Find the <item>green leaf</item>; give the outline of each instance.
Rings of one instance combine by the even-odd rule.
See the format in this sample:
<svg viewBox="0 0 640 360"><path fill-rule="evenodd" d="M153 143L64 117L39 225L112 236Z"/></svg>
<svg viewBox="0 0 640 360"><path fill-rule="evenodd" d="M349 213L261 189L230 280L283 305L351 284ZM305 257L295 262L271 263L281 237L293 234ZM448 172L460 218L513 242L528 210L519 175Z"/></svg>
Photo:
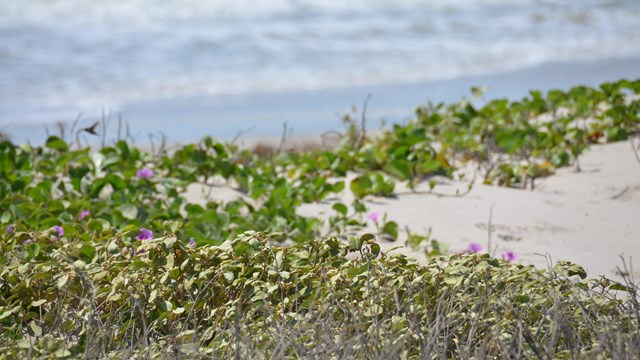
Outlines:
<svg viewBox="0 0 640 360"><path fill-rule="evenodd" d="M95 247L88 244L84 244L80 249L80 252L84 255L89 259L92 259L94 255L96 250Z"/></svg>
<svg viewBox="0 0 640 360"><path fill-rule="evenodd" d="M626 286L622 284L618 283L615 283L610 286L609 287L610 290L627 291L631 290Z"/></svg>
<svg viewBox="0 0 640 360"><path fill-rule="evenodd" d="M163 223L163 227L168 231L173 233L177 232L182 225L182 222L178 220L168 220Z"/></svg>
<svg viewBox="0 0 640 360"><path fill-rule="evenodd" d="M275 264L274 264L277 269L282 269L282 268L284 264L284 252L281 250L276 253Z"/></svg>
<svg viewBox="0 0 640 360"><path fill-rule="evenodd" d="M367 212L367 208L366 207L362 201L356 199L356 200L353 201L352 206L353 208L356 213L363 213Z"/></svg>
<svg viewBox="0 0 640 360"><path fill-rule="evenodd" d="M97 197L100 193L101 191L107 183L106 179L104 178L97 178L92 182L91 187L91 196L93 197Z"/></svg>
<svg viewBox="0 0 640 360"><path fill-rule="evenodd" d="M109 243L107 247L107 251L112 254L118 253L120 249L119 250L119 245L114 241L113 241Z"/></svg>
<svg viewBox="0 0 640 360"><path fill-rule="evenodd" d="M569 276L578 275L581 279L585 279L587 277L587 273L586 272L582 266L576 264L572 264L567 270Z"/></svg>
<svg viewBox="0 0 640 360"><path fill-rule="evenodd" d="M37 307L47 302L47 300L45 299L39 299L41 300L34 301L29 305L32 307Z"/></svg>
<svg viewBox="0 0 640 360"><path fill-rule="evenodd" d="M95 171L97 175L97 172L101 171L105 161L105 157L102 153L96 152L91 154L91 161L94 167L94 171Z"/></svg>
<svg viewBox="0 0 640 360"><path fill-rule="evenodd" d="M345 216L347 215L348 210L347 206L342 203L337 203L332 206L332 207L335 211Z"/></svg>
<svg viewBox="0 0 640 360"><path fill-rule="evenodd" d="M65 358L71 356L72 354L70 350L63 348L59 348L61 349L57 349L53 354L56 358Z"/></svg>
<svg viewBox="0 0 640 360"><path fill-rule="evenodd" d="M172 236L165 238L163 242L164 243L166 248L169 249L173 248L177 242L177 237L173 236Z"/></svg>
<svg viewBox="0 0 640 360"><path fill-rule="evenodd" d="M390 238L390 240L394 241L397 239L398 235L398 225L395 221L392 221L385 223L382 230L382 233L386 235Z"/></svg>
<svg viewBox="0 0 640 360"><path fill-rule="evenodd" d="M103 228L103 230L107 230L111 228L111 226L110 222L104 219L100 218L96 219L102 224Z"/></svg>
<svg viewBox="0 0 640 360"><path fill-rule="evenodd" d="M244 255L246 253L250 254L249 255L253 254L254 250L252 246L247 242L240 242L234 249L234 251L235 255L240 256Z"/></svg>
<svg viewBox="0 0 640 360"><path fill-rule="evenodd" d="M372 244L371 245L371 253L376 257L380 254L381 250L380 244L374 243Z"/></svg>
<svg viewBox="0 0 640 360"><path fill-rule="evenodd" d="M115 208L121 213L123 217L129 220L133 220L137 218L138 214L138 209L136 206L129 204L123 204Z"/></svg>
<svg viewBox="0 0 640 360"><path fill-rule="evenodd" d="M462 282L464 279L464 277L462 276L452 276L448 275L444 277L444 283L448 285L455 286L459 286Z"/></svg>
<svg viewBox="0 0 640 360"><path fill-rule="evenodd" d="M496 136L496 142L499 147L503 149L506 153L511 154L515 153L519 149L523 146L523 139L522 135L516 132L506 131L501 131Z"/></svg>
<svg viewBox="0 0 640 360"><path fill-rule="evenodd" d="M161 311L171 311L173 307L172 303L169 301L164 300L166 301L160 301L160 305L159 307Z"/></svg>
<svg viewBox="0 0 640 360"><path fill-rule="evenodd" d="M362 249L363 241L359 237L352 235L348 235L347 240L348 244L351 249L351 250L358 251Z"/></svg>
<svg viewBox="0 0 640 360"><path fill-rule="evenodd" d="M60 289L66 284L69 278L69 275L67 274L63 274L57 281L57 287Z"/></svg>
<svg viewBox="0 0 640 360"><path fill-rule="evenodd" d="M340 182L336 182L332 187L332 191L335 193L338 193L344 190L345 186L345 182L343 181L338 181Z"/></svg>
<svg viewBox="0 0 640 360"><path fill-rule="evenodd" d="M38 256L40 252L40 245L37 243L33 243L29 244L25 247L28 253L30 258L33 258Z"/></svg>
<svg viewBox="0 0 640 360"><path fill-rule="evenodd" d="M5 211L0 218L0 222L3 224L5 224L11 221L11 214L9 211Z"/></svg>
<svg viewBox="0 0 640 360"><path fill-rule="evenodd" d="M360 241L363 243L367 243L374 239L375 242L375 235L374 235L370 233L365 233L360 237Z"/></svg>
<svg viewBox="0 0 640 360"><path fill-rule="evenodd" d="M148 302L149 303L153 303L153 302L157 297L157 290L152 290L149 295Z"/></svg>
<svg viewBox="0 0 640 360"><path fill-rule="evenodd" d="M385 165L384 170L393 176L401 180L407 180L411 178L411 162L406 160L395 160Z"/></svg>
<svg viewBox="0 0 640 360"><path fill-rule="evenodd" d="M421 173L427 175L435 172L440 169L440 162L436 160L426 160L419 165L418 170Z"/></svg>
<svg viewBox="0 0 640 360"><path fill-rule="evenodd" d="M113 174L108 174L106 177L106 181L110 184L111 184L113 188L117 190L121 190L125 188L126 186L125 182L124 181L120 176Z"/></svg>
<svg viewBox="0 0 640 360"><path fill-rule="evenodd" d="M352 180L350 184L350 188L356 198L361 198L371 193L372 183L369 177L363 175L357 177Z"/></svg>
<svg viewBox="0 0 640 360"><path fill-rule="evenodd" d="M38 325L37 325L35 321L32 320L29 324L29 328L31 329L31 332L34 336L39 337L42 335L42 328Z"/></svg>
<svg viewBox="0 0 640 360"><path fill-rule="evenodd" d="M103 230L103 226L102 222L96 219L93 219L89 221L87 225L87 229L91 231L100 232Z"/></svg>
<svg viewBox="0 0 640 360"><path fill-rule="evenodd" d="M10 310L6 310L0 314L0 320L4 320L3 319L8 317L13 314L19 312L21 308L21 305L19 305Z"/></svg>
<svg viewBox="0 0 640 360"><path fill-rule="evenodd" d="M50 136L46 141L45 145L49 148L55 150L57 150L61 152L64 152L68 150L68 146L66 142L56 136Z"/></svg>
<svg viewBox="0 0 640 360"><path fill-rule="evenodd" d="M232 282L234 279L235 281L235 273L232 271L225 271L223 274L223 275L227 281Z"/></svg>

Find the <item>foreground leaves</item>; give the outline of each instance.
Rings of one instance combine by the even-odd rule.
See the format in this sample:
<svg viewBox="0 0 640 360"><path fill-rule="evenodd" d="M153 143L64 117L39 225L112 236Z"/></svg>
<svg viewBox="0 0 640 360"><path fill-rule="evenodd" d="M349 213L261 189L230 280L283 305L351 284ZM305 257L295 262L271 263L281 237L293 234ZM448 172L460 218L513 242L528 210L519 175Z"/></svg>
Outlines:
<svg viewBox="0 0 640 360"><path fill-rule="evenodd" d="M424 267L403 256L380 253L374 237L368 233L348 244L331 237L280 248L271 244L281 234L247 232L219 246L188 248L171 236L140 242L122 233L103 243L59 243L44 247L32 258L25 245L6 246L2 261L0 308L0 353L7 357L41 356L138 357L153 354L174 357L228 357L235 355L245 358L278 357L356 358L421 357L563 357L632 354L640 348L639 318L640 310L635 298L616 293L613 289L631 290L607 280L584 281L570 275L585 272L579 266L561 262L551 273L478 255L455 255L435 259Z"/></svg>

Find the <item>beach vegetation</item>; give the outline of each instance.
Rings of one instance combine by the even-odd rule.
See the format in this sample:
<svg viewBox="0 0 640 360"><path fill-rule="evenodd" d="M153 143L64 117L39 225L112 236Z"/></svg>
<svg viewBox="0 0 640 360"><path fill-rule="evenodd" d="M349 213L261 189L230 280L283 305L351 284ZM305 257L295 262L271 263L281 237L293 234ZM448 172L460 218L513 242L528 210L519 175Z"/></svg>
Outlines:
<svg viewBox="0 0 640 360"><path fill-rule="evenodd" d="M518 255L510 251L493 258L476 243L463 253L449 254L446 245L427 235L401 230L391 214L372 213L367 205L370 198L399 196L398 183L413 189L425 181L430 187L424 194L439 195L434 176L467 179L471 190L475 180L462 176L469 165L485 184L534 189L536 180L568 165L579 169L580 154L594 144L631 139L640 136L640 81L621 80L594 88L578 87L565 91L535 92L520 101L467 99L454 104L429 104L419 107L413 120L368 134L364 123L346 117L342 143L330 150L255 152L208 137L172 151L144 151L121 139L96 150L67 141L61 136L50 136L42 146L0 142L0 358L42 357L301 358L356 358L493 357L516 358L638 358L640 346L640 309L636 285L626 276L623 282L594 277L588 279L583 267L563 261L545 270L516 263ZM230 189L237 195L233 200L189 202L185 194L195 185L209 190ZM424 250L428 263L381 250L380 242L401 239L411 248ZM332 211L324 216L302 216L299 210L304 204L330 202Z"/></svg>

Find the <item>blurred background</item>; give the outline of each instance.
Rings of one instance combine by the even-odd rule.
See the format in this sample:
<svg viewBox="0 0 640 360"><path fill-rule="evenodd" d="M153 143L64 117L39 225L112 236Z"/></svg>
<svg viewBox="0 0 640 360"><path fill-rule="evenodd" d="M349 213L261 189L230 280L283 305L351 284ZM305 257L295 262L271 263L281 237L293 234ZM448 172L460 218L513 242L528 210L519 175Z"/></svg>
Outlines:
<svg viewBox="0 0 640 360"><path fill-rule="evenodd" d="M251 129L249 137L278 136L285 121L295 135L316 134L341 127L340 117L355 104L360 108L370 93L367 115L373 125L384 117L389 123L410 118L415 107L430 101L456 101L469 94L470 87L489 85L488 97L522 98L531 89L568 88L575 85L596 85L603 81L640 77L640 0L397 0L132 0L110 1L63 0L1 0L0 7L0 130L17 142L45 140L45 124L53 133L56 122L70 123L80 116L80 126L87 126L102 117L127 121L133 134L145 139L148 133L165 133L171 141L194 141L207 134L224 139L232 138L238 131Z"/></svg>

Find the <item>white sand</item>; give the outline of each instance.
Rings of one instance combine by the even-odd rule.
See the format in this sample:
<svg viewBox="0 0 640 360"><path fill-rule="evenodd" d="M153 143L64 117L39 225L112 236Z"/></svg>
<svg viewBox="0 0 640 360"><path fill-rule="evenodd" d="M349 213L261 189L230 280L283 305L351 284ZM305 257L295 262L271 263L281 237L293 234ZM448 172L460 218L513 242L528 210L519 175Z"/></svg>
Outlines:
<svg viewBox="0 0 640 360"><path fill-rule="evenodd" d="M473 241L487 248L489 215L492 207L492 247L497 257L508 249L520 255L517 261L546 268L549 256L553 263L559 260L566 260L583 265L590 277L605 276L619 280L618 267L622 267L621 255L635 264L633 275L640 280L640 164L636 160L628 141L613 144L593 146L581 159L582 171L578 173L573 169L561 169L554 175L538 181L536 191L512 189L476 184L468 195L460 197L439 197L434 195L404 194L394 198L371 198L367 203L371 210L387 214L389 220L395 220L401 229L408 227L411 231L424 233L431 227L433 238L448 244L451 251L463 250ZM317 217L331 212L331 200L321 204L304 205L298 213ZM454 194L456 188L464 190L466 183L446 180L434 189L439 192ZM213 188L212 197L227 201L239 195L227 189ZM201 189L193 186L188 195L190 201L203 201ZM424 260L421 253L405 248L396 250ZM387 249L404 244L402 239L396 242L383 242L383 248ZM342 201L348 202L352 198L349 191L345 191ZM418 190L428 190L428 184L421 184ZM397 186L396 191L403 191L402 186ZM372 226L362 232L375 230Z"/></svg>

